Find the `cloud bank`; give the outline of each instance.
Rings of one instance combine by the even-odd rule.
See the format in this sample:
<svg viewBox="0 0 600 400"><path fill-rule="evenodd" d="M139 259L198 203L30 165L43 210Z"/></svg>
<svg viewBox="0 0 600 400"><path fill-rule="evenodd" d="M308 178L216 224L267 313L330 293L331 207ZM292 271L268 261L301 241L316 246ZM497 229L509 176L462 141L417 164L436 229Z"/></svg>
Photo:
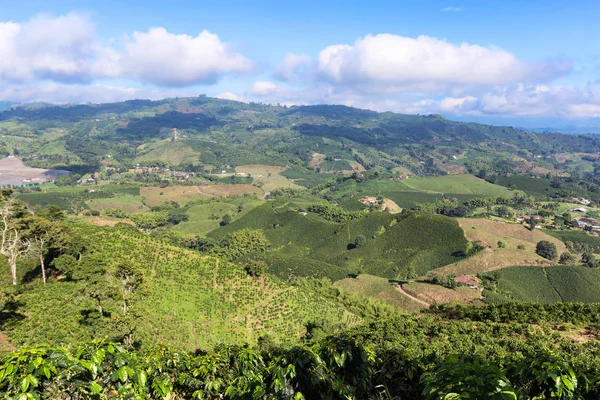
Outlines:
<svg viewBox="0 0 600 400"><path fill-rule="evenodd" d="M580 87L554 84L557 79L571 74L575 68L569 59L525 60L498 46L469 43L455 43L429 36L408 37L385 33L365 35L347 43L333 43L324 46L311 55L296 53L291 48L278 65L267 66L249 58L230 43L225 42L215 33L204 30L190 34L176 34L162 27L152 27L145 31L128 32L117 38L100 38L89 15L70 13L62 16L38 15L25 22L0 21L0 100L64 102L106 102L137 98L155 99L172 96L198 95L200 85L209 86L218 83L217 97L233 100L288 104L335 103L386 111L456 115L525 117L600 118L600 82L592 82ZM449 7L441 11L459 12L459 7Z"/></svg>
<svg viewBox="0 0 600 400"><path fill-rule="evenodd" d="M108 78L129 80L166 87L178 87L215 82L225 74L249 72L253 67L253 62L222 41L217 35L204 30L196 36L172 34L163 28L152 28L145 32L135 32L111 46L103 44L97 36L93 24L87 16L75 13L55 17L47 15L37 16L22 24L11 22L0 23L0 79L5 82L22 83L37 80L47 80L62 83L79 83Z"/></svg>

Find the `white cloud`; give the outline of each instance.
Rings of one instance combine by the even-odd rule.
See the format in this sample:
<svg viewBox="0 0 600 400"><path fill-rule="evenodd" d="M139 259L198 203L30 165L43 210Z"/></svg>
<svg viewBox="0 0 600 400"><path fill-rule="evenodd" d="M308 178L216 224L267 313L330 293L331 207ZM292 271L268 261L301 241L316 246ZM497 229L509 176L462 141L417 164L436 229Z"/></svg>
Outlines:
<svg viewBox="0 0 600 400"><path fill-rule="evenodd" d="M307 67L311 64L312 60L309 56L301 54L288 53L281 64L276 68L275 75L278 79L285 81L295 81L301 78L304 71Z"/></svg>
<svg viewBox="0 0 600 400"><path fill-rule="evenodd" d="M214 83L221 74L232 72L247 72L253 68L253 63L245 57L220 40L218 36L205 30L195 37L187 35L177 35L170 33L163 28L153 28L146 32L136 32L129 38L125 42L121 63L123 67L125 76L136 78L142 81L167 86L183 86L201 83Z"/></svg>
<svg viewBox="0 0 600 400"><path fill-rule="evenodd" d="M446 97L439 100L430 99L415 101L409 108L411 112L420 113L446 113L455 115L488 116L523 117L553 117L569 119L584 118L600 118L600 84L590 84L583 88L564 86L530 85L518 84L497 87L490 91L477 96L467 96L462 98Z"/></svg>
<svg viewBox="0 0 600 400"><path fill-rule="evenodd" d="M39 15L24 23L0 22L0 79L4 81L22 82L44 80L66 83L88 82L109 78L123 78L163 86L184 86L216 82L223 74L247 72L253 68L253 63L226 43L222 42L218 36L205 30L196 36L173 34L160 27L151 29L146 32L135 32L121 41L112 41L111 45L103 45L96 35L93 23L87 16L75 13L62 16Z"/></svg>
<svg viewBox="0 0 600 400"><path fill-rule="evenodd" d="M441 10L441 11L446 12L458 12L462 11L462 8L460 7L446 7Z"/></svg>
<svg viewBox="0 0 600 400"><path fill-rule="evenodd" d="M250 94L258 96L269 96L274 94L281 88L276 84L269 81L258 81L254 82L250 90Z"/></svg>
<svg viewBox="0 0 600 400"><path fill-rule="evenodd" d="M58 17L40 15L35 17L23 24L11 22L0 23L0 79L10 81L24 81L36 79L47 79L63 82L88 81L95 75L104 77L111 72L111 68L106 69L99 67L103 64L106 68L106 61L112 59L111 50L101 47L95 35L93 25L87 17L79 14L72 13Z"/></svg>
<svg viewBox="0 0 600 400"><path fill-rule="evenodd" d="M423 36L412 38L388 34L379 34L357 39L353 45L333 45L322 50L319 55L318 70L322 77L333 84L351 86L364 91L379 91L383 88L388 92L425 91L434 92L468 87L497 85L525 81L540 81L563 75L572 69L569 62L552 62L530 63L522 61L509 52L494 46L486 47L465 43L457 45L433 37Z"/></svg>
<svg viewBox="0 0 600 400"><path fill-rule="evenodd" d="M236 94L232 92L224 92L216 95L214 96L217 98L227 100L240 101L244 101L244 97Z"/></svg>

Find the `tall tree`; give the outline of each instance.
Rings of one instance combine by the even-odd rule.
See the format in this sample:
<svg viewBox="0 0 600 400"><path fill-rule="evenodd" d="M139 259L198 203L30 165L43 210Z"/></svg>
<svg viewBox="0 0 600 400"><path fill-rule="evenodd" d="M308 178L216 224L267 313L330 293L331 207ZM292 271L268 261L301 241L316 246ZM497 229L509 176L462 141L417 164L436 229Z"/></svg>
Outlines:
<svg viewBox="0 0 600 400"><path fill-rule="evenodd" d="M13 191L10 189L3 189L0 193L0 230L1 234L0 253L6 257L10 267L13 285L17 285L17 260L31 249L31 243L28 239L24 238L21 231L23 227L23 221L26 211L21 202L12 197Z"/></svg>
<svg viewBox="0 0 600 400"><path fill-rule="evenodd" d="M53 223L46 219L35 216L29 226L29 236L36 245L38 251L43 283L45 286L47 279L45 264L45 259L52 241L56 241L60 237L61 233L56 223Z"/></svg>

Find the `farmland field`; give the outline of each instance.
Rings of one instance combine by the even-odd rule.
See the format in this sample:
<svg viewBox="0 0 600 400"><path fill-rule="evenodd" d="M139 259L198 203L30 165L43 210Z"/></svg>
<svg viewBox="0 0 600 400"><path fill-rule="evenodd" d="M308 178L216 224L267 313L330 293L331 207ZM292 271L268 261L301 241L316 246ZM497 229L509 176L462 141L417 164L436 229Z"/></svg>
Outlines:
<svg viewBox="0 0 600 400"><path fill-rule="evenodd" d="M123 196L118 196L110 198L105 198L91 199L86 202L90 209L97 210L102 210L110 208L118 208L123 210L128 213L133 213L147 210L148 208L141 201L141 196L129 195L125 195Z"/></svg>
<svg viewBox="0 0 600 400"><path fill-rule="evenodd" d="M189 208L186 212L189 218L188 222L183 222L173 227L173 230L183 233L203 236L215 229L219 228L220 220L225 214L229 214L235 219L242 217L256 206L263 204L263 201L251 197L249 198L241 198L233 200L227 200L196 205Z"/></svg>
<svg viewBox="0 0 600 400"><path fill-rule="evenodd" d="M423 282L410 282L412 283L403 284L402 286L405 291L418 299L430 304L434 305L460 303L466 303L482 299L481 298L481 292L476 289L472 289L465 286L460 286L454 289L446 288L442 286Z"/></svg>
<svg viewBox="0 0 600 400"><path fill-rule="evenodd" d="M559 240L546 234L539 230L530 231L521 225L494 221L483 219L459 218L457 220L469 241L481 241L486 248L482 251L468 258L438 269L431 273L435 275L466 274L476 274L481 272L503 268L516 265L548 265L549 261L539 256L535 253L536 244L543 239L556 244L559 255L567 250L564 244ZM505 248L498 248L499 240L506 244ZM524 246L523 250L516 248L520 245Z"/></svg>
<svg viewBox="0 0 600 400"><path fill-rule="evenodd" d="M348 278L335 282L334 286L360 295L377 299L398 307L409 312L418 312L425 306L400 293L395 287L397 283L390 283L388 279L366 274L362 274L354 278Z"/></svg>
<svg viewBox="0 0 600 400"><path fill-rule="evenodd" d="M302 188L280 173L284 172L288 167L279 166L257 165L244 165L242 166L236 167L236 173L251 174L255 182L262 182L262 188L265 192L270 191L276 188Z"/></svg>
<svg viewBox="0 0 600 400"><path fill-rule="evenodd" d="M581 244L588 245L592 248L595 253L600 253L600 236L593 236L579 230L566 230L562 231L548 230L545 233L565 242L569 241L576 244Z"/></svg>
<svg viewBox="0 0 600 400"><path fill-rule="evenodd" d="M509 197L514 195L514 192L504 187L487 182L472 175L446 175L448 176L430 177L412 177L402 182L406 185L414 190L443 193L448 195L455 194L459 194L474 195L490 197Z"/></svg>
<svg viewBox="0 0 600 400"><path fill-rule="evenodd" d="M600 302L600 270L583 267L554 266L541 268L531 267L517 267L507 268L497 272L498 276L498 287L503 293L507 293L509 298L520 301L550 303L555 302Z"/></svg>
<svg viewBox="0 0 600 400"><path fill-rule="evenodd" d="M455 261L453 254L465 249L466 243L463 232L454 219L433 215L396 216L386 213L372 212L361 218L338 223L326 220L314 213L300 214L293 202L283 200L267 203L253 209L249 213L226 226L215 230L208 235L218 240L233 231L245 228L263 231L272 244L272 249L262 256L269 265L271 273L286 279L291 271L300 276L311 276L317 273L316 268L321 265L320 275L339 280L362 269L366 273L392 279L405 273L411 265L421 274ZM368 242L362 247L353 247L357 235L364 235Z"/></svg>
<svg viewBox="0 0 600 400"><path fill-rule="evenodd" d="M184 203L196 199L206 197L226 196L230 195L257 194L262 194L261 190L254 186L246 184L228 184L224 185L185 186L151 187L144 187L140 188L141 195L146 198L146 204L150 206L156 206L169 201L174 201Z"/></svg>
<svg viewBox="0 0 600 400"><path fill-rule="evenodd" d="M171 139L167 139L158 142L149 144L144 148L144 152L134 160L139 163L157 161L162 161L168 165L175 166L183 163L198 164L199 162L199 154L195 151L186 142L172 142Z"/></svg>

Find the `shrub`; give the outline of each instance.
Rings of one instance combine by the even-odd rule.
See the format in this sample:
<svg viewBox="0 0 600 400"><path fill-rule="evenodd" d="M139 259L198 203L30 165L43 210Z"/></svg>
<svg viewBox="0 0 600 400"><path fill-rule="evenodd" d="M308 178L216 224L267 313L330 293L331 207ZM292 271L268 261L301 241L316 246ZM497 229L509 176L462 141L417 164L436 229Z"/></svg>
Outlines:
<svg viewBox="0 0 600 400"><path fill-rule="evenodd" d="M500 241L497 242L498 248L506 248L507 246L505 242L500 240Z"/></svg>
<svg viewBox="0 0 600 400"><path fill-rule="evenodd" d="M552 243L544 240L539 242L538 243L536 247L536 253L542 257L551 260L555 259L557 256L557 250L556 245Z"/></svg>
<svg viewBox="0 0 600 400"><path fill-rule="evenodd" d="M572 254L568 252L565 252L561 254L559 261L560 264L565 265L575 265L577 260L576 261L576 257Z"/></svg>
<svg viewBox="0 0 600 400"><path fill-rule="evenodd" d="M359 234L355 239L354 243L356 247L361 247L367 244L367 239L363 234Z"/></svg>
<svg viewBox="0 0 600 400"><path fill-rule="evenodd" d="M222 217L220 225L223 226L224 226L228 225L231 221L231 216L228 214L226 214Z"/></svg>

